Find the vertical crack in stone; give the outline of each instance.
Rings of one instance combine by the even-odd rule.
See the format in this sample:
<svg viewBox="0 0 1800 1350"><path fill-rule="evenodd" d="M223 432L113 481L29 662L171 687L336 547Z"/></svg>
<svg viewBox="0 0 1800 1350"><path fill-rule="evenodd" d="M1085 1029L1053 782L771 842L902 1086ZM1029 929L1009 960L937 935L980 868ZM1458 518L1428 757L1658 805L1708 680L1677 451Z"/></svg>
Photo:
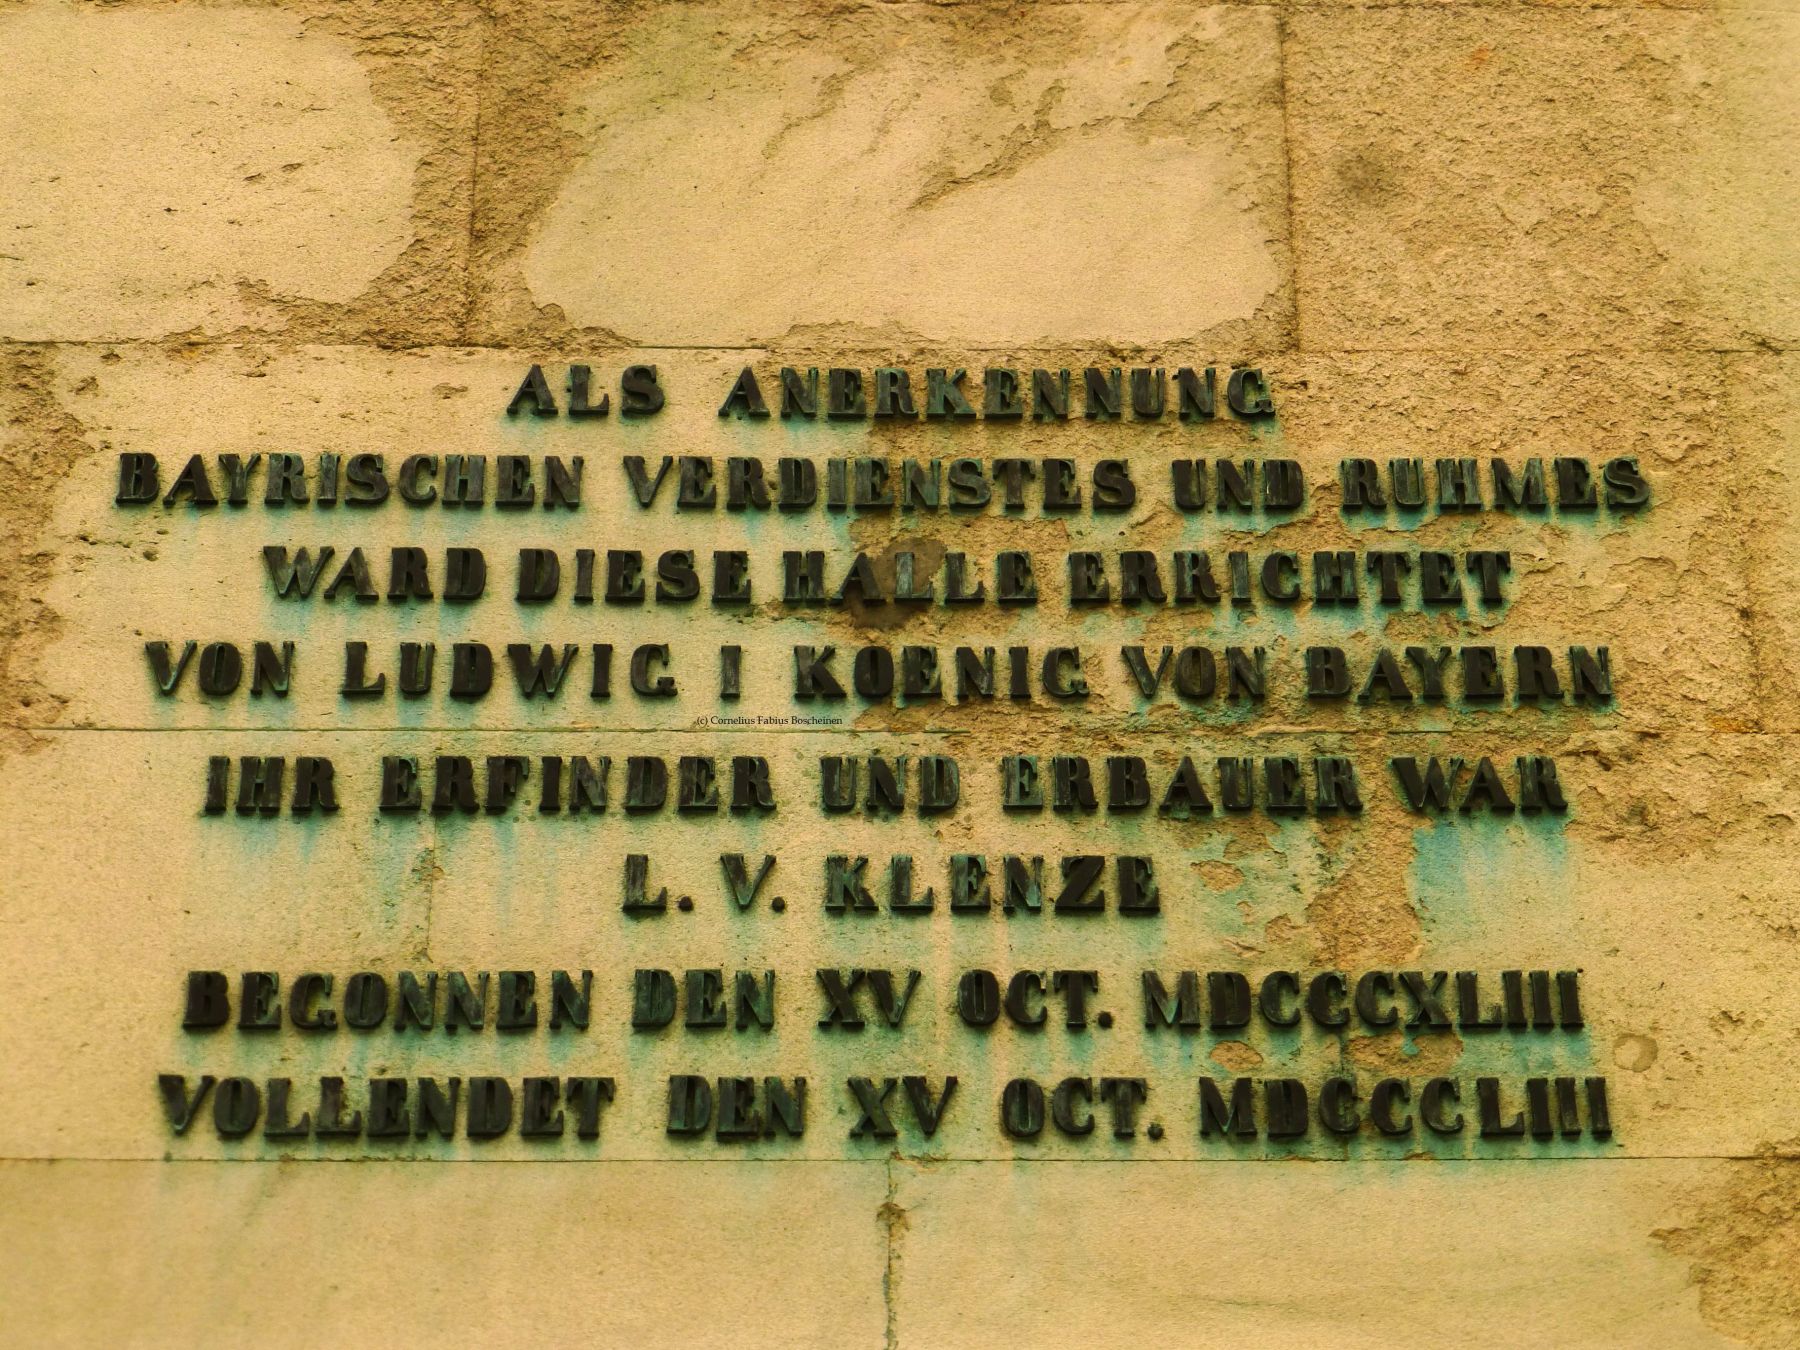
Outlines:
<svg viewBox="0 0 1800 1350"><path fill-rule="evenodd" d="M1281 113L1282 164L1287 260L1287 284L1289 293L1287 345L1296 352L1303 348L1303 332L1301 311L1300 247L1295 200L1294 144L1288 74L1289 12L1285 5L1276 11L1277 82Z"/></svg>
<svg viewBox="0 0 1800 1350"><path fill-rule="evenodd" d="M471 342L479 289L475 263L479 224L479 173L483 109L488 57L493 35L493 16L488 6L483 3L476 40L475 73L473 83L474 105L471 124L468 164L468 201L462 313L457 328L458 340L466 345Z"/></svg>
<svg viewBox="0 0 1800 1350"><path fill-rule="evenodd" d="M885 1249L885 1259L882 1281L885 1322L884 1350L899 1350L896 1299L900 1261L899 1240L907 1225L906 1211L897 1201L897 1182L894 1170L896 1155L890 1154L885 1163L886 1193L883 1203L878 1207L877 1218L882 1227Z"/></svg>
<svg viewBox="0 0 1800 1350"><path fill-rule="evenodd" d="M1735 537L1739 561L1738 575L1746 580L1736 611L1749 657L1751 690L1746 710L1751 727L1758 732L1770 730L1765 715L1766 703L1780 699L1778 683L1779 655L1771 651L1758 613L1761 589L1757 583L1767 564L1764 541L1775 524L1763 509L1767 484L1739 471L1725 474L1725 504L1730 536ZM1750 353L1718 353L1712 358L1719 363L1719 385L1725 392L1727 434L1773 443L1776 438L1758 424L1766 391L1761 387L1767 356Z"/></svg>

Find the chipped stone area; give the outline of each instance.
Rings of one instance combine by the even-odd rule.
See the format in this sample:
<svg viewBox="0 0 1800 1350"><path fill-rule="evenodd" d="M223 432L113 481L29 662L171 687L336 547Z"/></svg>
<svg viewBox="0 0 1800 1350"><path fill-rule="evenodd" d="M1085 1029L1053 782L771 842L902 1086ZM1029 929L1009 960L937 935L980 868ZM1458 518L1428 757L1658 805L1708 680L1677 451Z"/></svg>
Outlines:
<svg viewBox="0 0 1800 1350"><path fill-rule="evenodd" d="M1791 1345L1800 1339L1800 1294L1791 1275L1800 1256L1800 1160L1791 1141L1764 1151L1764 1156L1719 1166L1705 1184L1687 1187L1680 1219L1650 1234L1671 1253L1690 1261L1690 1280L1698 1290L1700 1312L1710 1326L1739 1343L1749 1345Z"/></svg>
<svg viewBox="0 0 1800 1350"><path fill-rule="evenodd" d="M58 680L40 680L37 658L63 628L62 616L46 599L58 566L58 551L44 532L45 518L57 489L91 453L79 423L55 392L54 354L38 349L0 345L0 449L13 489L0 492L0 728L0 754L33 744L26 727L56 723L71 699Z"/></svg>

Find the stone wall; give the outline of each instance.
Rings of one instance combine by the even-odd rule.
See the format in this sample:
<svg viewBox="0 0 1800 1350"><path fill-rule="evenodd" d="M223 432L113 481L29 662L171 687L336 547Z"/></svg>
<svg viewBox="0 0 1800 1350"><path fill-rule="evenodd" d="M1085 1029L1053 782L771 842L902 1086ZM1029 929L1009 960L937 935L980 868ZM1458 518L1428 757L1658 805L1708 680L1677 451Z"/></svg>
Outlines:
<svg viewBox="0 0 1800 1350"><path fill-rule="evenodd" d="M1800 9L1676 4L612 3L551 0L301 0L0 4L0 821L8 846L0 918L12 989L0 1003L0 1319L31 1344L316 1344L346 1338L928 1347L1024 1342L1377 1345L1427 1332L1473 1345L1800 1344L1796 804L1800 334ZM1507 549L1513 572L1503 611L1195 614L1181 609L898 612L854 604L796 617L774 603L783 549L914 556L1198 547ZM1554 756L1569 803L1561 816L1422 819L1380 786L1357 817L1026 818L1000 809L995 764L1015 753L1145 756L1165 776L1180 756L1289 754ZM719 403L742 367L905 367L1259 367L1277 415L1187 424L722 421ZM621 456L919 457L1129 458L1144 492L1126 513L732 517L636 506ZM1553 1041L1357 1030L1302 1039L1144 1032L1134 982L1144 970L1580 970L1586 1028ZM156 1075L613 1074L601 1139L294 1143L170 1130ZM1618 690L1608 707L1312 703L1291 679L1254 712L1139 700L1118 673L1119 644L1257 644L1291 668L1305 645L1606 644ZM1464 1137L1227 1145L1197 1133L1194 1078L1295 1074L1605 1076L1615 1134L1551 1147ZM180 1026L186 972L566 969L597 973L589 1035L198 1034ZM589 473L579 514L115 506L119 454L145 450L171 474L189 454L581 454ZM768 819L441 817L377 812L381 754L764 755L789 793ZM1091 643L1107 676L1079 706L846 703L831 733L702 727L701 718L789 712L790 645ZM1158 918L829 916L815 882L829 855L915 854L922 887L961 851L1153 855L1165 895ZM683 689L667 703L343 699L340 652L361 638L390 665L397 641L673 644ZM1654 493L1644 512L1358 521L1339 511L1338 461L1411 456L1635 458ZM749 610L510 605L512 550L749 548L763 598ZM278 600L259 559L268 544L387 549L487 548L500 594L468 609ZM1142 1074L1162 1137L1009 1139L994 1107L1010 1078ZM674 1073L806 1076L812 1095L804 1138L671 1140L657 1093ZM777 970L775 1029L639 1035L625 1016L634 967ZM944 818L825 817L808 776L819 754L954 754L966 795ZM958 971L1096 968L1117 1028L970 1031L952 1013ZM336 816L256 821L201 810L208 756L330 754L346 804ZM1165 460L1292 457L1310 492L1299 520L1223 524L1169 506ZM145 670L146 641L300 643L288 699L159 697ZM637 421L506 416L525 373L657 371L669 406ZM960 1100L938 1137L853 1138L847 1074L958 1076ZM921 969L920 1019L900 1033L822 1031L815 967ZM713 861L725 849L778 855L786 908L731 906ZM620 868L637 851L694 907L644 917L620 909ZM749 652L740 701L713 697L717 648Z"/></svg>

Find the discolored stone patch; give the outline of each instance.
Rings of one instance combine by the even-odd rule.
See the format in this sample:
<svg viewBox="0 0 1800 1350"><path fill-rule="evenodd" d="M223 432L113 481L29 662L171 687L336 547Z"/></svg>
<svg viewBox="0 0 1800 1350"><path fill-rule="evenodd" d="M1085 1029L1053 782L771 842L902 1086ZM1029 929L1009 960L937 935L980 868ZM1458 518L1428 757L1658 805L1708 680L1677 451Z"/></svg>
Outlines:
<svg viewBox="0 0 1800 1350"><path fill-rule="evenodd" d="M752 344L807 330L1008 344L1055 341L1269 340L1288 314L1276 23L1268 11L1130 4L954 9L915 4L838 10L807 4L658 7L623 25L614 12L574 26L534 12L533 47L554 31L560 51L528 72L504 57L490 72L496 135L483 137L482 164L497 168L478 205L482 327L503 335L556 319L649 344ZM502 7L500 52L526 42L519 7Z"/></svg>
<svg viewBox="0 0 1800 1350"><path fill-rule="evenodd" d="M0 16L0 42L9 51L0 98L14 110L0 136L0 336L24 341L264 335L352 337L390 344L449 337L460 328L465 302L469 180L474 128L473 67L480 12L473 3L302 3L277 7L145 4L105 6L25 5Z"/></svg>

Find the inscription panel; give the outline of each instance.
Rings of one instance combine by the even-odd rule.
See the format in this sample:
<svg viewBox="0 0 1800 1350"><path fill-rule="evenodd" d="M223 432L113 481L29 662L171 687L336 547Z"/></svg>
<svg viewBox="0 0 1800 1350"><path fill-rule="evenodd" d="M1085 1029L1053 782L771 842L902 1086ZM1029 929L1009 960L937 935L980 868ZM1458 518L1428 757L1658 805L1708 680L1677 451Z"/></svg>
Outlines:
<svg viewBox="0 0 1800 1350"><path fill-rule="evenodd" d="M321 348L276 361L69 353L56 378L101 386L85 434L102 442L59 485L59 524L82 559L50 591L68 621L40 661L73 695L38 708L50 810L106 822L127 802L146 844L91 860L115 912L99 933L157 935L106 965L133 993L97 1008L103 1047L58 1144L101 1156L711 1157L1192 1159L1681 1155L1703 1139L1754 1147L1780 1114L1745 1070L1781 1033L1746 1027L1730 1053L1657 1069L1656 1028L1695 1016L1669 986L1786 979L1781 961L1725 943L1675 954L1645 900L1705 887L1680 864L1682 812L1743 810L1734 794L1666 788L1744 774L1736 648L1677 636L1732 630L1743 579L1706 533L1728 492L1705 418L1671 417L1657 374L1601 361L1562 380L1618 408L1602 448L1543 428L1543 366L1493 361L1480 375L1481 416L1394 432L1443 375L1415 360L1314 362L1290 376L1232 363L1005 366L992 356L828 366L665 351L555 364L502 353L361 354ZM61 1015L102 955L47 973L20 1067L95 1030ZM97 776L92 747L135 745L139 726L169 731Z"/></svg>

